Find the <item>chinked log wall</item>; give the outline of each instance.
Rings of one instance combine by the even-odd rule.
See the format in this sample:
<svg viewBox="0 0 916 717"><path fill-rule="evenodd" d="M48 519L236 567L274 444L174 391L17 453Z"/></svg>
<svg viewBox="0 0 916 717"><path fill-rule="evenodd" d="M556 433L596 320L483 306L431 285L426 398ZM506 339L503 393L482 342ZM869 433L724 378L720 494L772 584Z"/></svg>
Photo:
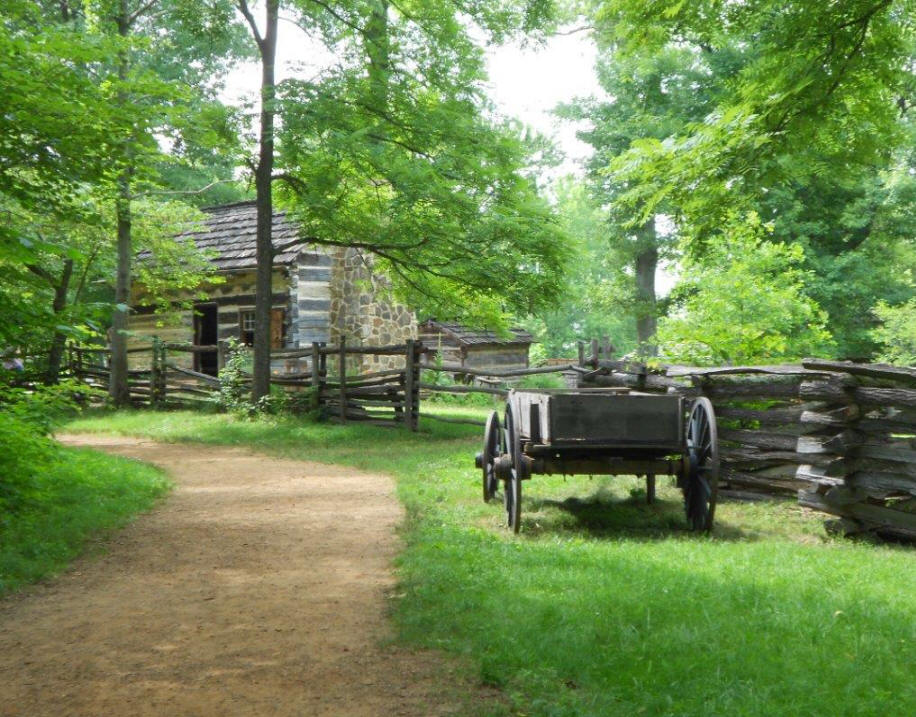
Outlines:
<svg viewBox="0 0 916 717"><path fill-rule="evenodd" d="M628 386L647 391L674 392L690 397L704 395L712 400L717 415L722 465L721 486L734 492L797 495L800 504L842 517L845 531L880 530L916 539L916 369L870 364L808 360L792 365L706 369L683 367L669 367L655 371L593 356L585 364L593 370L582 375L582 385Z"/></svg>

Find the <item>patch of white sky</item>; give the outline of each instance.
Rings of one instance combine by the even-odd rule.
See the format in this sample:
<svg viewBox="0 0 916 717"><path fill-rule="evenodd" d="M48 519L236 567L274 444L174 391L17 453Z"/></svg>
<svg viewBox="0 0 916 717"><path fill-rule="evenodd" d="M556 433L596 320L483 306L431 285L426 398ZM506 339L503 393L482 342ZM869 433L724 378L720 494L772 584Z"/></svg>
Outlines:
<svg viewBox="0 0 916 717"><path fill-rule="evenodd" d="M575 135L585 126L557 117L554 111L558 105L585 98L605 96L597 80L595 69L597 49L588 32L573 32L553 36L538 44L514 42L488 47L485 52L488 78L484 88L498 113L507 118L514 118L530 129L551 139L562 155L560 165L547 170L546 182L567 175L583 176L585 163L593 149ZM335 63L336 57L320 43L310 40L303 30L289 20L279 22L276 81L292 77L315 76ZM246 104L255 112L261 69L256 62L238 65L227 79L223 95L224 100L236 106ZM663 294L669 292L675 280L671 266L664 266L657 277L657 290ZM663 217L661 231L670 231Z"/></svg>
<svg viewBox="0 0 916 717"><path fill-rule="evenodd" d="M525 44L517 42L486 48L486 59L489 78L485 85L486 92L501 116L518 120L536 132L551 139L563 155L562 163L550 172L552 177L567 174L583 174L583 164L591 152L591 147L577 138L574 123L555 117L553 111L559 104L602 94L593 69L597 51L587 32L576 32L571 34L554 36L539 44ZM278 45L276 69L277 82L289 77L314 76L333 64L336 58L320 43L312 41L296 24L281 19L278 30ZM248 103L255 110L261 70L256 62L238 65L227 79L223 96L224 100L235 105Z"/></svg>
<svg viewBox="0 0 916 717"><path fill-rule="evenodd" d="M598 84L594 68L598 50L586 32L552 36L542 44L525 46L515 43L489 48L487 52L487 63L489 78L487 85L488 94L502 115L515 118L553 141L563 154L563 162L550 173L554 175L582 174L584 163L592 153L592 147L576 137L576 131L582 127L557 117L553 112L558 105L571 102L576 99L602 95L602 90Z"/></svg>

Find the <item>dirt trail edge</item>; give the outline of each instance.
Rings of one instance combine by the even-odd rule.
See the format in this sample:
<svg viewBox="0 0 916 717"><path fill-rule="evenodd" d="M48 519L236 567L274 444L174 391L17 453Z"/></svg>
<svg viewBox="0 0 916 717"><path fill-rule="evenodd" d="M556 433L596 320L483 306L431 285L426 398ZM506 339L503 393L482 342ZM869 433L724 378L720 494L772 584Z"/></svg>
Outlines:
<svg viewBox="0 0 916 717"><path fill-rule="evenodd" d="M411 652L381 645L391 632L385 614L386 593L394 586L390 564L399 547L394 529L403 516L390 478L347 469L267 457L235 448L159 443L131 438L63 435L62 442L104 450L159 465L171 475L176 490L152 512L142 516L112 539L104 556L83 559L59 579L0 602L0 715L337 715L358 716L450 714L489 699L474 687L453 684L448 663L436 654Z"/></svg>

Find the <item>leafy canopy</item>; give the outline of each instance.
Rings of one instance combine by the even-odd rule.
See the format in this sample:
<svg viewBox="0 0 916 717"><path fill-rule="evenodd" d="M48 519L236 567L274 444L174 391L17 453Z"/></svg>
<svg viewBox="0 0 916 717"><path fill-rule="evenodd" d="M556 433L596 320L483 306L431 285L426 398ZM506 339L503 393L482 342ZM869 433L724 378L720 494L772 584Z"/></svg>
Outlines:
<svg viewBox="0 0 916 717"><path fill-rule="evenodd" d="M828 353L832 350L832 341L825 324L827 315L803 291L810 274L799 267L803 260L802 247L775 243L765 240L768 230L754 214L745 217L733 216L726 235L712 239L703 258L685 261L682 281L674 298L674 310L660 321L658 336L663 358L696 365L737 364L789 360Z"/></svg>

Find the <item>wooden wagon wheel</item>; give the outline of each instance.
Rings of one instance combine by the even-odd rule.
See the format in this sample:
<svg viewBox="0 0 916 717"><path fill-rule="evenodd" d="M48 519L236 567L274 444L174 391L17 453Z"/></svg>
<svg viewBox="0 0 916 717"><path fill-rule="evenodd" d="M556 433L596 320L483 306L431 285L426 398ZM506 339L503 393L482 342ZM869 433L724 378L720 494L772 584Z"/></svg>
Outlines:
<svg viewBox="0 0 916 717"><path fill-rule="evenodd" d="M499 423L498 413L494 410L487 419L484 434L483 450L481 456L483 496L484 502L489 502L494 496L498 487L498 480L495 473L495 461L505 450L505 444L503 438L502 429Z"/></svg>
<svg viewBox="0 0 916 717"><path fill-rule="evenodd" d="M696 531L710 531L713 525L717 494L719 467L719 460L716 421L712 405L708 398L700 397L694 402L687 423L686 439L689 462L689 469L682 486L683 490L686 515L691 528Z"/></svg>
<svg viewBox="0 0 916 717"><path fill-rule="evenodd" d="M511 405L507 403L505 415L505 439L511 459L510 476L504 480L504 502L507 518L507 525L514 533L518 533L520 529L520 516L522 474L521 451L520 436L517 423Z"/></svg>

